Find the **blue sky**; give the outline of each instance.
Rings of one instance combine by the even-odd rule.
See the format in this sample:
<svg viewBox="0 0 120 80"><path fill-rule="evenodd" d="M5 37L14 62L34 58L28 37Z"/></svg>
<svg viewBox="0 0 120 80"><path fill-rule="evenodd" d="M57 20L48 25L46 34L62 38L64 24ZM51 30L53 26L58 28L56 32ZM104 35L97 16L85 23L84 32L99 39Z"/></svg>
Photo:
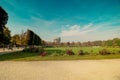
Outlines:
<svg viewBox="0 0 120 80"><path fill-rule="evenodd" d="M110 39L118 37L120 38L120 0L0 0L0 6L2 6L7 12L9 16L8 22L6 26L11 30L11 34L13 35L17 33L21 33L23 31L27 31L25 30L29 29L33 30L36 33L44 40L49 41L53 41L53 39L57 37L61 37L62 42L64 42L71 41L69 42L76 41L81 41L81 42L85 41L104 40Z"/></svg>

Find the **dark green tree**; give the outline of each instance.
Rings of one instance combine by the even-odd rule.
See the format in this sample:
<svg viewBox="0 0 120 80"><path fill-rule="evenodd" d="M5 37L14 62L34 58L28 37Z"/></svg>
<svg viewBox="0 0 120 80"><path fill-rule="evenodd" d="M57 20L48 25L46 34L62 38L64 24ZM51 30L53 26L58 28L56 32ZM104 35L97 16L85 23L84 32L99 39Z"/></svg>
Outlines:
<svg viewBox="0 0 120 80"><path fill-rule="evenodd" d="M1 7L0 8L0 44L3 44L4 38L4 30L5 26L7 23L8 19L8 15L6 11Z"/></svg>
<svg viewBox="0 0 120 80"><path fill-rule="evenodd" d="M33 32L31 30L27 30L27 44L29 45L33 45Z"/></svg>
<svg viewBox="0 0 120 80"><path fill-rule="evenodd" d="M41 43L41 38L36 34L32 31L31 30L27 30L27 44L30 45L40 45Z"/></svg>

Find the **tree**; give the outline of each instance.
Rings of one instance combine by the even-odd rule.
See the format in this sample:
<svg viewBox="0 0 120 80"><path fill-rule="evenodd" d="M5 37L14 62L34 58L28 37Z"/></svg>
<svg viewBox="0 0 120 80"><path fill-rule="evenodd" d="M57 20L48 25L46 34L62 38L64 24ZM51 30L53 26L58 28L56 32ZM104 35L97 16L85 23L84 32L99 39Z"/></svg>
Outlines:
<svg viewBox="0 0 120 80"><path fill-rule="evenodd" d="M3 39L4 40L3 43L5 44L9 44L11 39L10 31L6 26L3 31L4 34Z"/></svg>
<svg viewBox="0 0 120 80"><path fill-rule="evenodd" d="M15 34L12 38L11 41L13 45L21 45L20 38L19 34Z"/></svg>
<svg viewBox="0 0 120 80"><path fill-rule="evenodd" d="M27 44L30 45L40 45L41 43L41 38L36 34L32 31L31 30L27 30Z"/></svg>
<svg viewBox="0 0 120 80"><path fill-rule="evenodd" d="M102 46L102 41L98 40L99 41L94 41L94 46Z"/></svg>
<svg viewBox="0 0 120 80"><path fill-rule="evenodd" d="M120 39L118 38L114 38L113 41L113 46L119 46L120 48Z"/></svg>
<svg viewBox="0 0 120 80"><path fill-rule="evenodd" d="M105 43L106 46L113 46L113 40L107 40Z"/></svg>
<svg viewBox="0 0 120 80"><path fill-rule="evenodd" d="M5 24L7 24L8 19L8 15L6 11L1 7L0 8L0 44L3 44L4 38L3 40L4 36L4 32Z"/></svg>
<svg viewBox="0 0 120 80"><path fill-rule="evenodd" d="M23 32L23 30L21 34L20 33L20 38L21 46L27 46L27 32Z"/></svg>
<svg viewBox="0 0 120 80"><path fill-rule="evenodd" d="M27 30L27 44L29 45L33 45L33 32L31 30Z"/></svg>

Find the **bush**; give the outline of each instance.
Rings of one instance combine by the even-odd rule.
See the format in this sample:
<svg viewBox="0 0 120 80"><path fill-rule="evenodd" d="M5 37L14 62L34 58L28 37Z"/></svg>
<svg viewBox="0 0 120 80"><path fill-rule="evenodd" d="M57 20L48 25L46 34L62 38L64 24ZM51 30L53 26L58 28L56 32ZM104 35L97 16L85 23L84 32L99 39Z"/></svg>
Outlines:
<svg viewBox="0 0 120 80"><path fill-rule="evenodd" d="M44 51L39 55L44 56L48 55L47 54L47 53L48 52Z"/></svg>
<svg viewBox="0 0 120 80"><path fill-rule="evenodd" d="M67 55L74 55L74 52L71 50L66 50Z"/></svg>
<svg viewBox="0 0 120 80"><path fill-rule="evenodd" d="M84 54L83 50L81 50L77 53L80 55L84 55Z"/></svg>
<svg viewBox="0 0 120 80"><path fill-rule="evenodd" d="M110 51L109 51L106 49L101 49L103 50L99 51L99 54L103 55L107 55L111 54Z"/></svg>

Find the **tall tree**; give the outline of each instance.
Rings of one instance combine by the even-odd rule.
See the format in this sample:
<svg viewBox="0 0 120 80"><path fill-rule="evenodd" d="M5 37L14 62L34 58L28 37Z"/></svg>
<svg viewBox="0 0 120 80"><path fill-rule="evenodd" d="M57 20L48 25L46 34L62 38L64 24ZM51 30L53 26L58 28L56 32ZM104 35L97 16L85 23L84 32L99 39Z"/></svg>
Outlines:
<svg viewBox="0 0 120 80"><path fill-rule="evenodd" d="M4 39L4 30L5 26L7 23L8 19L8 15L6 11L1 7L0 8L0 44L2 44L4 40L3 37Z"/></svg>
<svg viewBox="0 0 120 80"><path fill-rule="evenodd" d="M41 43L41 38L36 34L32 31L31 30L27 30L27 44L30 45L40 45Z"/></svg>
<svg viewBox="0 0 120 80"><path fill-rule="evenodd" d="M29 45L33 45L33 32L31 30L27 30L27 44Z"/></svg>

